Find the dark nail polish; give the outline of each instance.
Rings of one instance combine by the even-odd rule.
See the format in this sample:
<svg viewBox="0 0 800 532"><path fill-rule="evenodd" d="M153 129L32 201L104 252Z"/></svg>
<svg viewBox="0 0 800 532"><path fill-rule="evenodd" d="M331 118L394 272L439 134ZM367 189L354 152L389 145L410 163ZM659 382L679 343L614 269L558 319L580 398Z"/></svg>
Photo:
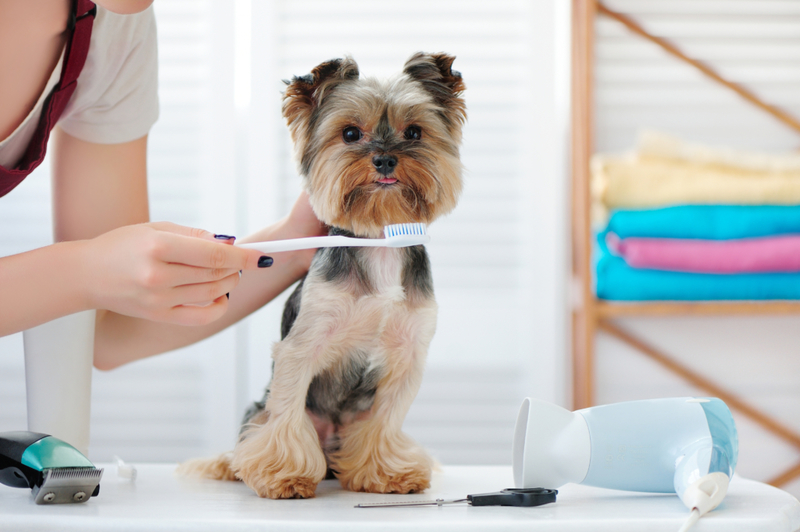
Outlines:
<svg viewBox="0 0 800 532"><path fill-rule="evenodd" d="M268 256L263 256L259 258L258 262L258 266L259 268L263 268L270 267L273 263L273 258L272 258Z"/></svg>
<svg viewBox="0 0 800 532"><path fill-rule="evenodd" d="M228 293L226 293L226 296L229 301L230 298L230 294Z"/></svg>
<svg viewBox="0 0 800 532"><path fill-rule="evenodd" d="M233 240L237 237L233 236L219 234L215 234L214 237L215 239L224 240Z"/></svg>

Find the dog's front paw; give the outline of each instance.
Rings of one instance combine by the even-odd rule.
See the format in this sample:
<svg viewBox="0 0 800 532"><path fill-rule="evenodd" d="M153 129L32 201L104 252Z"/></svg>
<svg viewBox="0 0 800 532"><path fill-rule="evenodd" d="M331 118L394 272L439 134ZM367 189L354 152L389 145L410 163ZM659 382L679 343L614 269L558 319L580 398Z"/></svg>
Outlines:
<svg viewBox="0 0 800 532"><path fill-rule="evenodd" d="M430 487L431 469L428 465L418 464L408 471L400 472L388 471L380 467L364 468L338 475L343 488L354 491L377 493L395 493L399 494L418 493Z"/></svg>
<svg viewBox="0 0 800 532"><path fill-rule="evenodd" d="M281 471L260 471L256 472L248 471L237 473L243 481L261 497L275 499L306 498L311 498L315 497L315 490L319 480L310 478L300 477L283 477Z"/></svg>
<svg viewBox="0 0 800 532"><path fill-rule="evenodd" d="M313 427L307 417L296 422L280 423L271 420L261 426L250 429L234 450L231 466L237 477L243 481L261 497L277 499L288 498L314 498L317 484L324 478L327 468L326 462Z"/></svg>
<svg viewBox="0 0 800 532"><path fill-rule="evenodd" d="M369 424L356 425L344 435L340 450L332 456L332 467L345 490L379 493L417 493L429 488L433 462L424 449L403 433L391 435L383 433L374 433Z"/></svg>

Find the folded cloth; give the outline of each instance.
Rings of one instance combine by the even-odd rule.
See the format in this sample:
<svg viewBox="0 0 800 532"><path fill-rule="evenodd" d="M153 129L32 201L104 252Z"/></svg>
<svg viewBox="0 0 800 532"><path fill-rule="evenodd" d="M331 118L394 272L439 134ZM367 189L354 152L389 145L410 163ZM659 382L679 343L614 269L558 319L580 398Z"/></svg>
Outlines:
<svg viewBox="0 0 800 532"><path fill-rule="evenodd" d="M660 206L688 204L776 205L800 204L800 155L794 153L782 154L750 152L723 147L713 147L690 143L664 134L645 131L640 134L636 152L625 155L596 155L592 162L593 219L602 220L607 208L644 208Z"/></svg>
<svg viewBox="0 0 800 532"><path fill-rule="evenodd" d="M632 237L621 239L613 233L606 233L606 245L612 253L621 257L630 267L685 272L726 274L745 273L800 272L800 235L728 240L710 240Z"/></svg>
<svg viewBox="0 0 800 532"><path fill-rule="evenodd" d="M597 244L595 289L598 297L602 299L626 301L645 301L649 300L670 301L729 300L791 300L800 299L800 273L756 273L723 275L677 272L631 268L623 259L610 253L605 242L606 233L598 234Z"/></svg>
<svg viewBox="0 0 800 532"><path fill-rule="evenodd" d="M780 205L800 204L800 171L754 171L711 165L700 165L695 163L644 155L627 156L596 156L593 161L593 195L608 208L642 208L686 204Z"/></svg>
<svg viewBox="0 0 800 532"><path fill-rule="evenodd" d="M773 235L800 234L800 206L776 206L772 205L756 206L721 205L683 205L656 209L638 210L617 210L612 213L606 229L623 239L630 237L683 238L718 240L760 237Z"/></svg>

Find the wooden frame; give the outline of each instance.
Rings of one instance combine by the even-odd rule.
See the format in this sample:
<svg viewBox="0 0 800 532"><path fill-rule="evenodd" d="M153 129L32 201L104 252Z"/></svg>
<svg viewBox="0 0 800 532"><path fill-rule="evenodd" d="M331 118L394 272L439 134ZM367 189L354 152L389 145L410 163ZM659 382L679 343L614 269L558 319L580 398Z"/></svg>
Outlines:
<svg viewBox="0 0 800 532"><path fill-rule="evenodd" d="M800 434L749 404L741 398L624 330L614 323L615 318L630 316L689 316L696 315L715 316L800 314L800 301L669 302L665 301L623 303L596 299L592 285L592 234L590 217L591 207L589 162L594 150L593 84L594 72L594 22L598 13L616 20L636 34L660 46L670 54L693 66L710 78L734 91L753 104L800 133L800 122L784 111L763 101L743 86L726 80L706 64L688 57L669 41L650 34L629 17L609 9L599 0L572 0L572 267L576 294L572 316L573 408L584 408L594 404L594 382L595 336L601 331L621 341L701 389L723 400L732 408L783 440L800 450ZM776 486L783 485L800 476L800 463L767 481Z"/></svg>

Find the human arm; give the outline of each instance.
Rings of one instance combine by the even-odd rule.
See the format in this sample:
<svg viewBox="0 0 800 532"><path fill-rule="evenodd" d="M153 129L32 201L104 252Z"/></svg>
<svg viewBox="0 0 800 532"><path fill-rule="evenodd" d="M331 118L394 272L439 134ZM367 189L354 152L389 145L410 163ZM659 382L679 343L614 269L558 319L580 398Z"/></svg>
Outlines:
<svg viewBox="0 0 800 532"><path fill-rule="evenodd" d="M195 327L185 327L108 313L98 325L95 342L95 365L101 369L110 369L134 360L191 344L217 333L263 306L305 275L316 250L301 250L299 251L269 254L274 260L273 265L264 271L245 270L238 285L231 291L225 314L216 321ZM296 238L326 234L326 228L314 217L306 197L302 194L287 217L272 225L241 240L249 242Z"/></svg>
<svg viewBox="0 0 800 532"><path fill-rule="evenodd" d="M109 277L95 276L88 290L96 294L87 308L98 308L95 344L95 365L101 369L110 369L131 361L188 345L216 333L264 305L302 276L307 270L314 252L306 250L272 255L274 262L273 267L259 269L256 265L261 254L257 251L231 247L215 242L211 233L194 229L191 235L163 235L144 232L151 227L164 232L164 224L130 225L146 222L148 217L145 161L146 139L115 145L103 145L82 141L57 129L53 153L54 199L54 219L57 240L93 239L84 243L83 256L93 256L92 267L119 274ZM228 255L227 260L241 260L240 267L207 268L206 286L197 289L204 295L196 302L214 300L209 307L173 307L162 300L146 313L132 303L156 291L159 279L141 273L149 267L137 260L147 259L155 236L169 239L174 246L196 244L176 237L205 239L204 244ZM301 196L288 217L250 237L251 241L311 236L324 233L324 228L313 214L305 196ZM116 281L137 277L142 283L120 286ZM161 287L162 297L170 297L169 291ZM165 310L180 315L164 317ZM101 297L110 293L117 294L116 298ZM240 281L238 272L241 268L244 272ZM119 294L130 294L122 299ZM224 296L230 292L230 301Z"/></svg>

